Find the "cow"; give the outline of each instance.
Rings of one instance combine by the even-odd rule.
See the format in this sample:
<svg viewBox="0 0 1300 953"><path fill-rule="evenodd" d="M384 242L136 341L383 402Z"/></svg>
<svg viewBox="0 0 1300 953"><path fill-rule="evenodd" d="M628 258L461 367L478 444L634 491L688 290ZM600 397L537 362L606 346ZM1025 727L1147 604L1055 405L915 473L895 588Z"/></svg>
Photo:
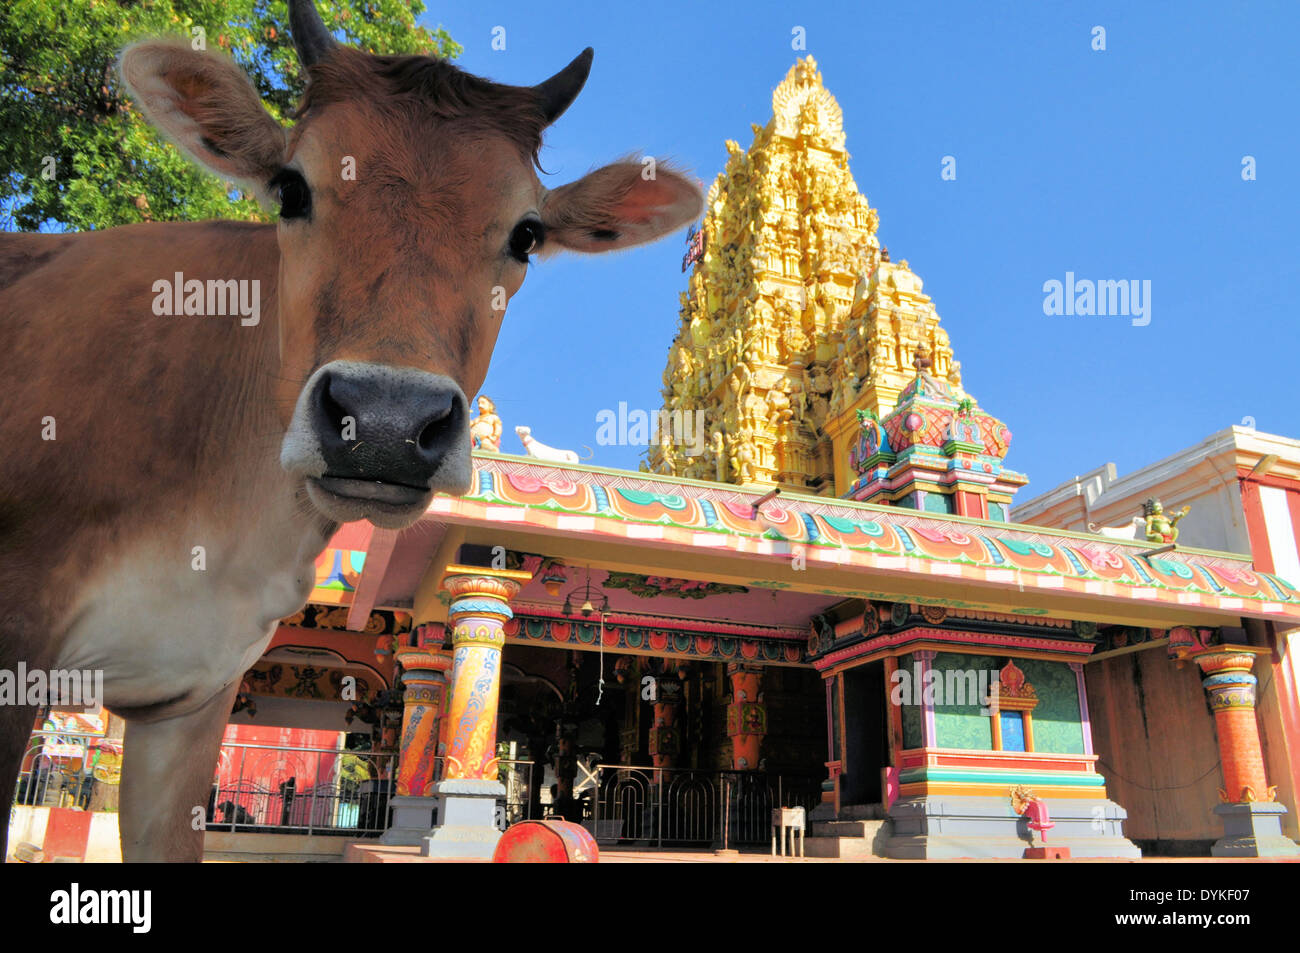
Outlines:
<svg viewBox="0 0 1300 953"><path fill-rule="evenodd" d="M527 426L515 426L516 433L524 447L528 456L544 461L576 464L581 461L576 451L554 448L542 443L531 436L531 428Z"/></svg>
<svg viewBox="0 0 1300 953"><path fill-rule="evenodd" d="M571 104L588 78L591 49L533 88L500 85L428 56L374 56L336 42L309 0L291 0L289 26L308 84L290 129L270 117L245 73L226 57L175 41L149 40L127 47L118 62L123 83L147 118L187 155L225 180L253 190L278 212L277 222L146 223L79 234L0 236L0 377L5 383L0 462L0 668L101 670L104 704L127 720L119 812L125 861L200 861L203 816L222 734L243 674L267 647L278 620L302 608L314 584L314 562L341 523L359 520L402 529L422 516L435 493L464 494L472 478L467 399L484 379L508 300L521 286L531 258L546 251L607 252L654 240L696 219L704 202L697 183L667 165L624 159L549 191L536 174L542 133ZM40 698L0 707L0 805L7 805Z"/></svg>

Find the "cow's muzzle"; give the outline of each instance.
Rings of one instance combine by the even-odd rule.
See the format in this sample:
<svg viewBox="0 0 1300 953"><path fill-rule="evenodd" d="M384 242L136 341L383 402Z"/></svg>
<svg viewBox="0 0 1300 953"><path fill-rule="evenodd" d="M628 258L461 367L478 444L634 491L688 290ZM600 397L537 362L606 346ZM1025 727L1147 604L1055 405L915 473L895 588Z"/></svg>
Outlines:
<svg viewBox="0 0 1300 953"><path fill-rule="evenodd" d="M319 367L304 387L282 447L281 462L285 469L306 478L308 493L318 509L336 522L367 518L378 525L395 528L408 525L421 515L435 491L464 493L470 481L470 445L468 429L468 403L460 387L450 378L410 368L337 361Z"/></svg>

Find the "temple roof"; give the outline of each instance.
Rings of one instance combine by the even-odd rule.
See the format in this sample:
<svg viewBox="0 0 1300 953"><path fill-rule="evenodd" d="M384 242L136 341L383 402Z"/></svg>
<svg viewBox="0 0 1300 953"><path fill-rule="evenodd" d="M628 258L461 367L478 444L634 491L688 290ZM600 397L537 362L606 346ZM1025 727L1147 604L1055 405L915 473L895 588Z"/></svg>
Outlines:
<svg viewBox="0 0 1300 953"><path fill-rule="evenodd" d="M413 563L403 578L418 580L433 557L442 526L476 528L484 541L585 562L774 590L816 593L834 597L895 600L965 609L1150 626L1237 624L1243 616L1294 624L1300 620L1300 592L1276 576L1254 570L1248 557L1187 548L1148 558L1149 544L1013 524L927 514L916 511L788 493L753 509L765 494L743 488L579 465L541 463L527 458L476 452L473 490L465 497L436 496L422 525L431 527L423 543L418 528L403 534L402 558ZM376 606L410 608L415 584L366 580L376 546L384 553L378 576L390 575L399 535L378 529L358 538L363 528L346 527L318 563L318 581L324 582L332 566L358 563L350 551L336 558L334 549L371 550L353 588L368 591L366 613ZM350 599L333 590L328 601L347 605Z"/></svg>

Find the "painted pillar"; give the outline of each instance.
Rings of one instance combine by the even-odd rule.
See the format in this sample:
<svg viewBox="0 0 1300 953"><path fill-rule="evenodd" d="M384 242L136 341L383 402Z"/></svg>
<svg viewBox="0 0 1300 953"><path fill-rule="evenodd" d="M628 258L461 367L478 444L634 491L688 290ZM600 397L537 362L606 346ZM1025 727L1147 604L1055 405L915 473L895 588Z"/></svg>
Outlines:
<svg viewBox="0 0 1300 953"><path fill-rule="evenodd" d="M1244 803L1271 800L1273 790L1267 785L1261 744L1255 712L1257 679L1251 673L1255 654L1244 647L1234 646L1200 653L1194 657L1204 676L1203 684L1215 717L1225 786L1219 793L1224 803Z"/></svg>
<svg viewBox="0 0 1300 953"><path fill-rule="evenodd" d="M727 732L733 742L732 766L733 770L754 770L758 768L762 741L766 733L766 709L762 701L762 667L729 662L726 671L732 684L732 702L727 707Z"/></svg>
<svg viewBox="0 0 1300 953"><path fill-rule="evenodd" d="M1251 672L1256 655L1267 653L1267 649L1238 645L1217 645L1184 654L1194 659L1204 676L1202 684L1215 718L1225 786L1219 791L1222 802L1215 810L1224 824L1225 836L1212 846L1213 856L1300 856L1300 847L1282 834L1281 820L1287 809L1275 800L1277 788L1268 786L1255 707L1257 679Z"/></svg>
<svg viewBox="0 0 1300 953"><path fill-rule="evenodd" d="M1088 755L1094 755L1094 751L1084 672L1084 664L1079 662L1069 662L1069 668L1075 673L1083 739L1083 754Z"/></svg>
<svg viewBox="0 0 1300 953"><path fill-rule="evenodd" d="M403 712L395 795L389 802L392 809L390 826L380 838L381 843L414 846L419 845L432 827L436 803L432 788L437 779L438 729L444 705L447 681L445 673L453 666L450 653L426 642L421 637L422 646L403 646L395 649L396 658L403 668Z"/></svg>
<svg viewBox="0 0 1300 953"><path fill-rule="evenodd" d="M496 801L507 793L498 780L496 747L497 713L505 622L512 618L509 603L532 573L452 564L446 570L442 587L452 596L448 616L452 631L453 658L450 695L447 704L443 779L433 787L438 801L439 823L423 840L423 856L489 859L501 834L495 827Z"/></svg>
<svg viewBox="0 0 1300 953"><path fill-rule="evenodd" d="M532 574L524 572L452 565L448 567L444 587L450 594L449 622L453 628L453 662L448 716L444 779L497 780L496 730L502 648L504 644L504 623L514 616L508 604Z"/></svg>
<svg viewBox="0 0 1300 953"><path fill-rule="evenodd" d="M398 796L424 797L437 779L435 769L438 750L438 730L444 704L447 682L446 674L452 667L452 654L443 650L408 646L396 648L395 654L403 669L404 703L396 792Z"/></svg>
<svg viewBox="0 0 1300 953"><path fill-rule="evenodd" d="M927 676L937 652L932 650L920 650L913 653L919 677L918 684L913 687L913 693L920 691L921 705L921 747L936 747L936 724L933 692L925 692L925 687L930 683Z"/></svg>
<svg viewBox="0 0 1300 953"><path fill-rule="evenodd" d="M677 713L682 700L682 685L676 678L666 673L656 678L656 689L653 710L654 719L649 738L649 749L653 767L674 768L681 749L679 729L676 725Z"/></svg>

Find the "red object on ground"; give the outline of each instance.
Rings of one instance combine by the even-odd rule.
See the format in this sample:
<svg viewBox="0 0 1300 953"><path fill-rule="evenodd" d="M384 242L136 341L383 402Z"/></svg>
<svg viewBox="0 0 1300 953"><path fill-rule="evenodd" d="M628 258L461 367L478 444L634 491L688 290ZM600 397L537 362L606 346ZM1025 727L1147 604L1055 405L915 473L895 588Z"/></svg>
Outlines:
<svg viewBox="0 0 1300 953"><path fill-rule="evenodd" d="M90 827L94 812L80 811L69 808L51 808L42 847L45 861L50 862L60 858L83 862L87 851Z"/></svg>
<svg viewBox="0 0 1300 953"><path fill-rule="evenodd" d="M1069 848L1056 846L1043 846L1026 848L1024 854L1024 859L1071 859L1071 853Z"/></svg>
<svg viewBox="0 0 1300 953"><path fill-rule="evenodd" d="M1025 813L1028 819L1028 827L1032 830L1040 832L1043 836L1044 846L1046 843L1046 832L1056 825L1051 821L1049 810L1046 802L1039 799L1034 799L1027 805Z"/></svg>
<svg viewBox="0 0 1300 953"><path fill-rule="evenodd" d="M585 828L573 823L559 820L521 821L511 826L499 840L492 858L494 863L595 863L599 861L599 851L595 840Z"/></svg>

